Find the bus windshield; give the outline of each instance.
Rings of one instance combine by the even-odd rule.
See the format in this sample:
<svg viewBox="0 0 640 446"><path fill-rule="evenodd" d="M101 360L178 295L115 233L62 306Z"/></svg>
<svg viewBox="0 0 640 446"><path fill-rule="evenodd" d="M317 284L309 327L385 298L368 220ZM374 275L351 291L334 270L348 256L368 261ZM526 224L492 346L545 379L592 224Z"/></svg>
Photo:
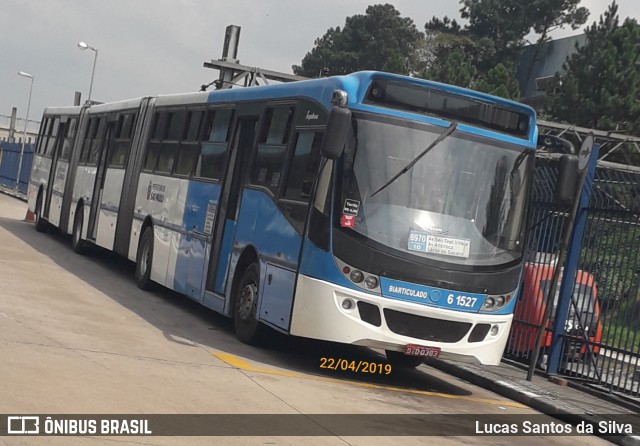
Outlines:
<svg viewBox="0 0 640 446"><path fill-rule="evenodd" d="M339 211L344 215L355 214L353 224L345 224L341 218L339 230L357 232L360 236L398 251L400 255L464 265L500 265L520 259L523 253L524 215L533 156L526 156L532 150L455 131L441 140L396 180L380 189L439 137L447 129L407 121L358 114L354 120L354 137L347 151Z"/></svg>

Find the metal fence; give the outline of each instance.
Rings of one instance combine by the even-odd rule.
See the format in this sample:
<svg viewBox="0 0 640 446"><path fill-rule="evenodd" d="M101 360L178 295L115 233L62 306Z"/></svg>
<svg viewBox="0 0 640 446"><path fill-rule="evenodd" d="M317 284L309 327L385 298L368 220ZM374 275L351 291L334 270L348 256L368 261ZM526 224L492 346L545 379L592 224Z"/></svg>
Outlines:
<svg viewBox="0 0 640 446"><path fill-rule="evenodd" d="M525 362L530 361L546 305L552 305L551 319L545 330L538 366L552 373L557 373L635 396L640 394L640 169L608 168L605 163L596 164L597 150L590 165L566 260L561 271L561 280L554 291L550 287L563 228L569 209L559 207L554 203L553 194L557 177L557 157L538 157L530 225L527 261L511 334L505 355Z"/></svg>
<svg viewBox="0 0 640 446"><path fill-rule="evenodd" d="M0 185L16 191L16 183L20 162L22 144L18 143L0 142ZM21 168L20 169L20 179L17 191L26 194L30 175L33 158L33 148L32 144L25 144Z"/></svg>

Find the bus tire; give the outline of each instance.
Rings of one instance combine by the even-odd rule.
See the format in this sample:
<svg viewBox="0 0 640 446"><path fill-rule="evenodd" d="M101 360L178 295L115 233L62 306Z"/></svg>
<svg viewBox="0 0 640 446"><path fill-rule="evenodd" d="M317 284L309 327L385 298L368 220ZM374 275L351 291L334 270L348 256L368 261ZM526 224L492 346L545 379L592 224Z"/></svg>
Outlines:
<svg viewBox="0 0 640 446"><path fill-rule="evenodd" d="M417 367L424 363L425 358L419 356L415 356L405 355L404 353L395 351L385 350L386 356L389 363L396 367L408 369Z"/></svg>
<svg viewBox="0 0 640 446"><path fill-rule="evenodd" d="M47 224L42 217L42 189L39 190L37 198L35 208L35 228L37 232L45 232L47 228Z"/></svg>
<svg viewBox="0 0 640 446"><path fill-rule="evenodd" d="M151 277L154 244L153 243L153 227L148 225L142 234L138 247L136 258L135 280L138 287L144 290L150 290L153 284Z"/></svg>
<svg viewBox="0 0 640 446"><path fill-rule="evenodd" d="M84 221L84 211L81 205L77 210L74 217L74 221L72 235L72 248L75 253L80 254L85 254L87 251L87 246L86 242L82 238L82 232Z"/></svg>
<svg viewBox="0 0 640 446"><path fill-rule="evenodd" d="M264 327L259 321L257 317L257 307L259 292L259 269L257 263L251 263L244 271L236 289L234 299L234 326L237 339L244 343L256 345L264 338Z"/></svg>

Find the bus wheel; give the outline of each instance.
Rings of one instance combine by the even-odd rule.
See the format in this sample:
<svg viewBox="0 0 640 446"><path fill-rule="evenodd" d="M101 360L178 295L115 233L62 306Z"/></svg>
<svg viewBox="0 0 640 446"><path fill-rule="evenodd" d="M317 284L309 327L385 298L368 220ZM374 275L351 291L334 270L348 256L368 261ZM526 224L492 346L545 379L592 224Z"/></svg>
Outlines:
<svg viewBox="0 0 640 446"><path fill-rule="evenodd" d="M425 358L418 356L412 356L406 355L401 352L385 350L386 356L388 361L394 366L401 368L415 368L419 366L424 362Z"/></svg>
<svg viewBox="0 0 640 446"><path fill-rule="evenodd" d="M86 253L87 249L86 243L82 239L82 234L84 215L84 211L82 207L79 207L75 214L73 227L72 238L72 248L74 252L78 254L82 254Z"/></svg>
<svg viewBox="0 0 640 446"><path fill-rule="evenodd" d="M47 228L45 222L42 217L42 191L40 190L36 201L35 212L35 228L37 232L45 232Z"/></svg>
<svg viewBox="0 0 640 446"><path fill-rule="evenodd" d="M236 290L234 306L234 325L236 336L241 342L254 345L258 343L262 337L264 328L257 319L257 307L259 292L259 270L257 264L253 263L245 270Z"/></svg>
<svg viewBox="0 0 640 446"><path fill-rule="evenodd" d="M135 278L137 286L142 289L147 290L151 289L152 285L152 281L150 277L152 268L153 250L153 228L149 225L144 231L141 237L138 247L136 259L136 263Z"/></svg>

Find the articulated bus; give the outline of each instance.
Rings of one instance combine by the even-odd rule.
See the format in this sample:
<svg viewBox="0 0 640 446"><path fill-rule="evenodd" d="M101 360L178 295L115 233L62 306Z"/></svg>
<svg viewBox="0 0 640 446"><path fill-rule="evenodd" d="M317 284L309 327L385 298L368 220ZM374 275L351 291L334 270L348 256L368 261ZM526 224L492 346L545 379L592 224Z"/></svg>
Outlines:
<svg viewBox="0 0 640 446"><path fill-rule="evenodd" d="M238 339L254 344L264 336L266 327L297 336L384 349L390 362L411 367L441 353L471 356L485 364L499 364L508 337L523 266L527 213L538 132L532 108L477 92L418 79L378 72L362 72L349 75L274 85L145 98L91 106L48 108L44 112L29 188L29 209L36 214L36 230L52 226L70 235L73 248L78 253L95 244L136 262L135 281L145 289L156 283L183 294L233 319Z"/></svg>

